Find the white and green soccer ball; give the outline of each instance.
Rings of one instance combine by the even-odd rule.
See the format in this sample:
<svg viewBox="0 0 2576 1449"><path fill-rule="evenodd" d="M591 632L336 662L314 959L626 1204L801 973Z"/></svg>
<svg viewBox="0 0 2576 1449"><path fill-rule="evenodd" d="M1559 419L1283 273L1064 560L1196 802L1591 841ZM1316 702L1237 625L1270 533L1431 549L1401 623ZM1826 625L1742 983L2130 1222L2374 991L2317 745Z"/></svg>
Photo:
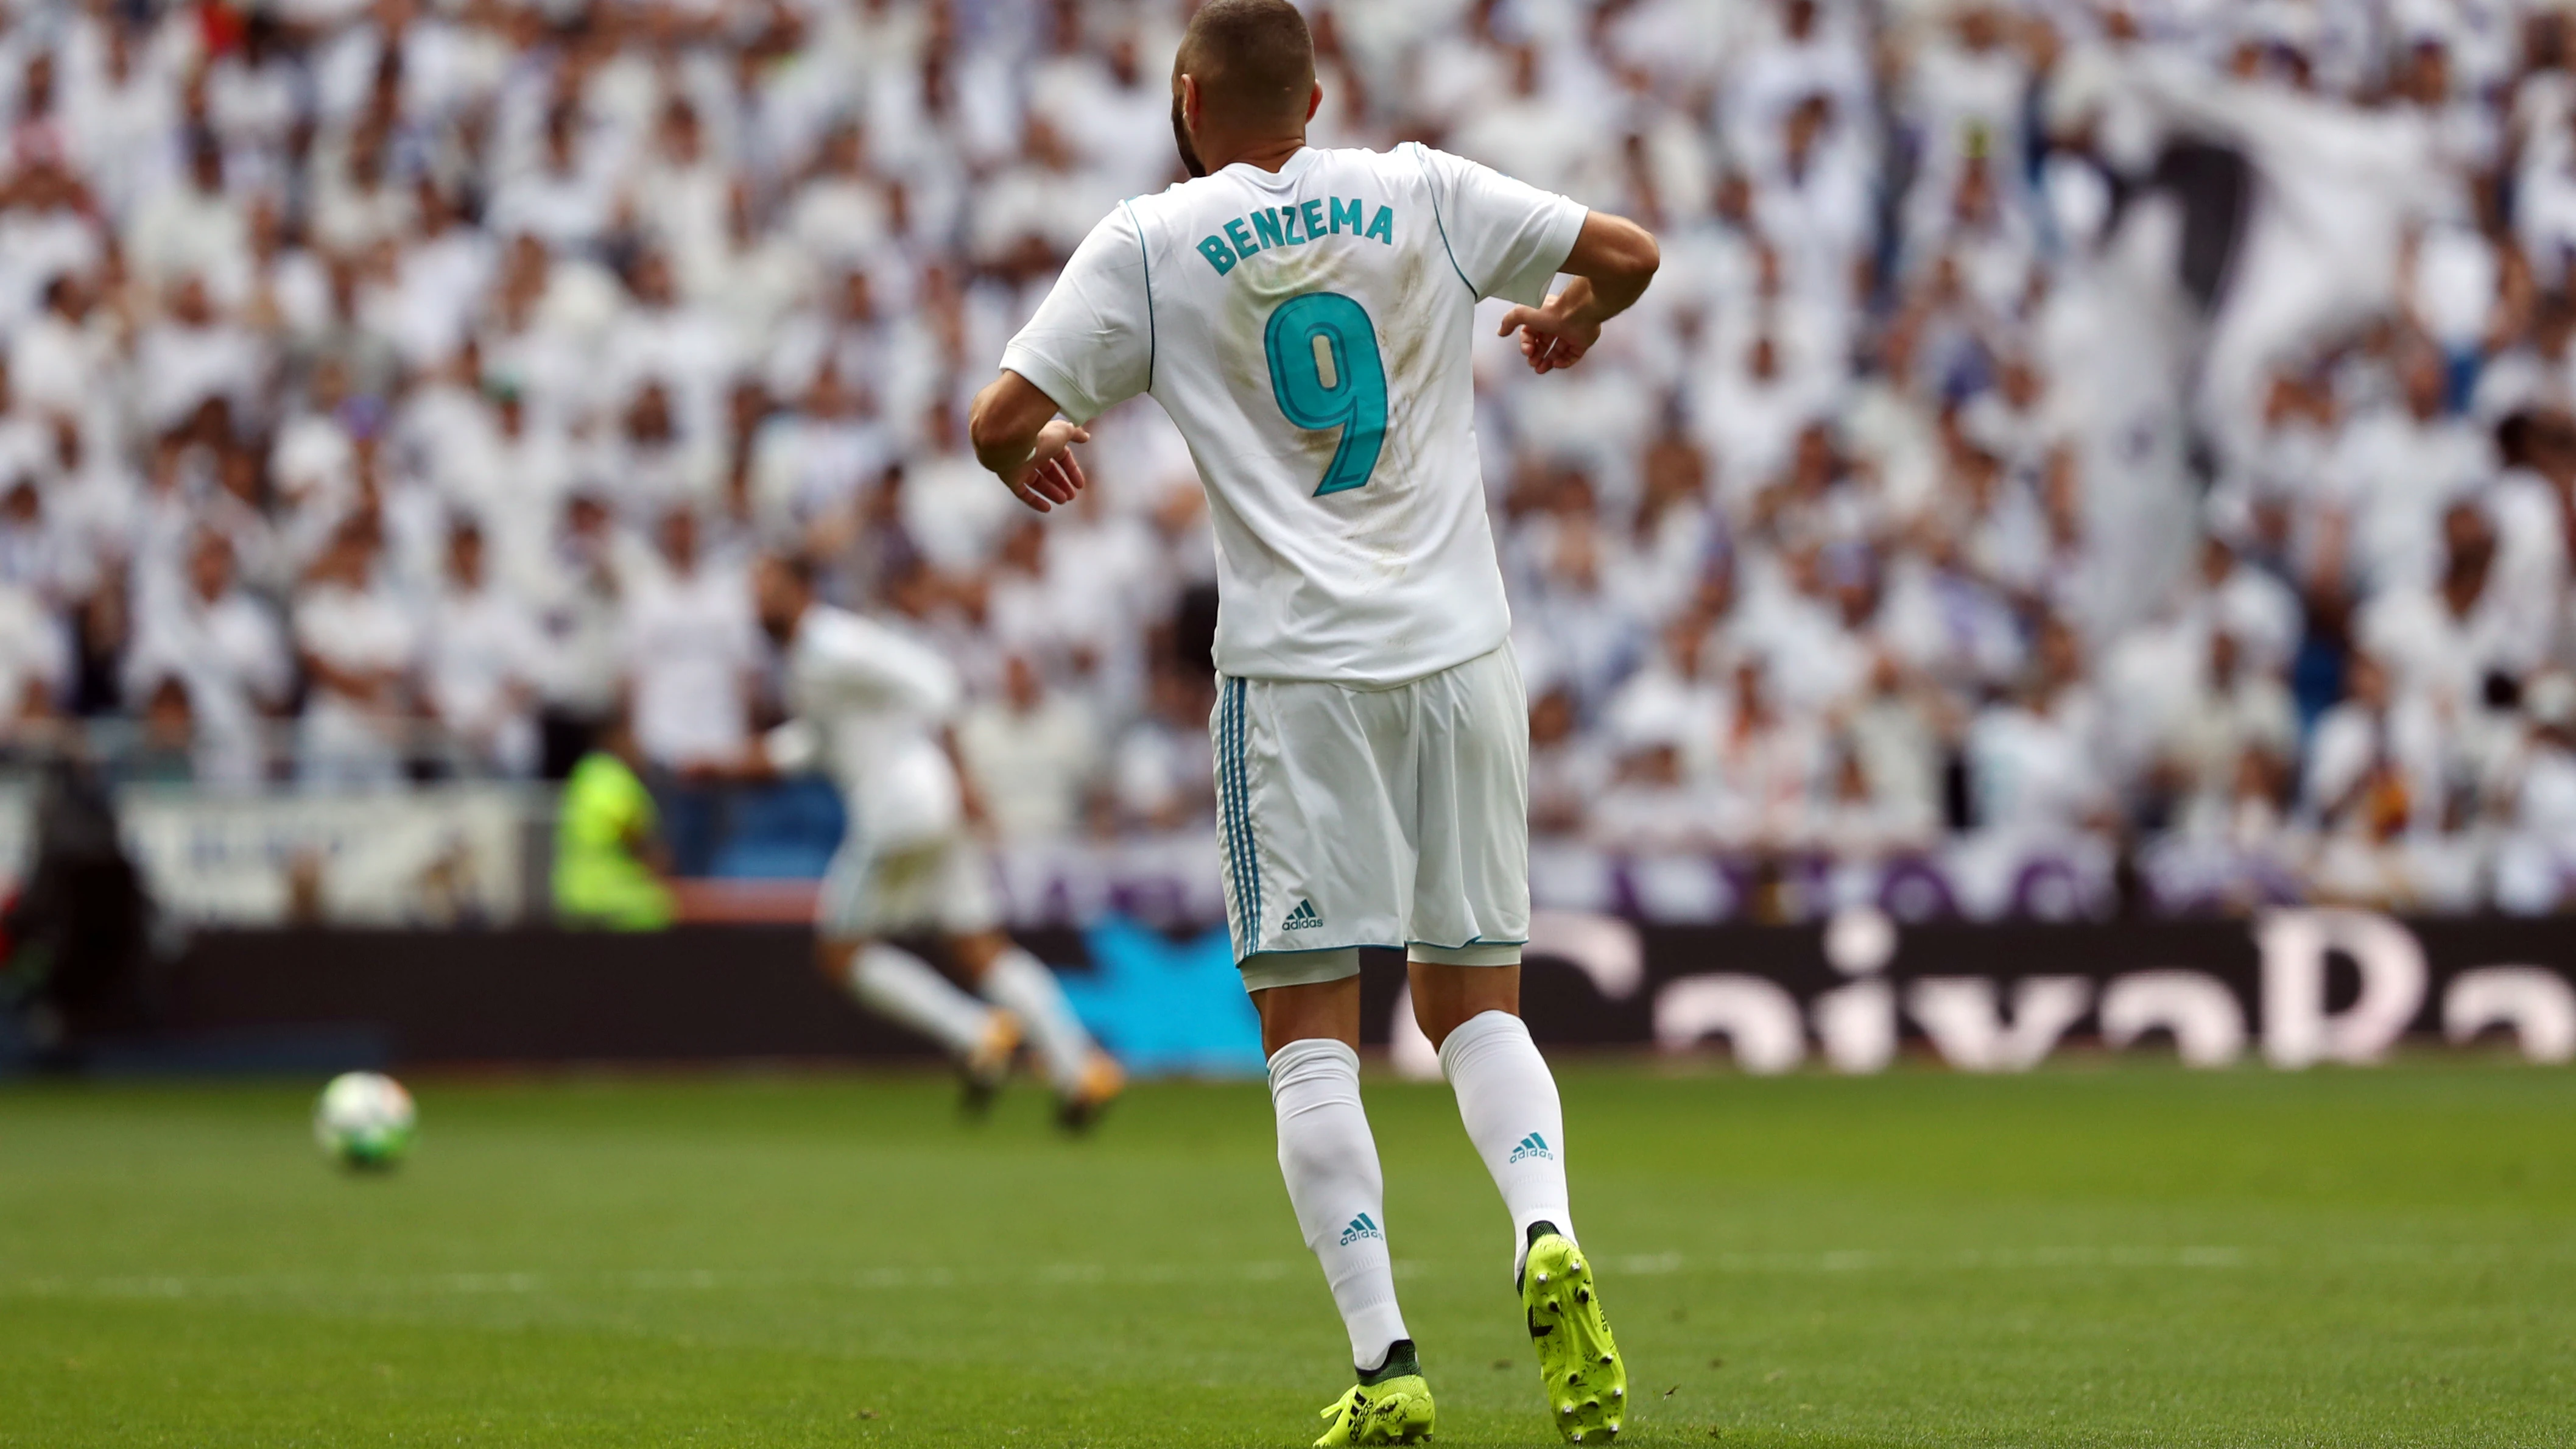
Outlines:
<svg viewBox="0 0 2576 1449"><path fill-rule="evenodd" d="M313 1119L315 1139L327 1157L346 1167L379 1169L392 1166L406 1155L415 1139L416 1111L409 1092L390 1076L371 1072L352 1072L337 1076L327 1085L316 1102Z"/></svg>

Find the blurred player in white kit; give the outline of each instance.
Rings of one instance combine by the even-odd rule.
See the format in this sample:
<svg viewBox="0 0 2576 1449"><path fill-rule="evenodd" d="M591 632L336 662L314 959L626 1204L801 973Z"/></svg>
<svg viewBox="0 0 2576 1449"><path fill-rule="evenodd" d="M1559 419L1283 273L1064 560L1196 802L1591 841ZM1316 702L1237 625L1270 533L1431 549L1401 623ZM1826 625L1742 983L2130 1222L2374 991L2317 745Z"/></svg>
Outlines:
<svg viewBox="0 0 2576 1449"><path fill-rule="evenodd" d="M1072 1130L1087 1127L1122 1089L1122 1073L1083 1029L1048 968L1003 932L988 861L968 833L964 791L947 740L947 723L960 704L960 682L945 658L892 626L820 602L809 567L800 559L772 555L761 560L753 578L760 625L782 652L790 719L760 741L761 765L769 772L829 771L843 793L848 822L817 905L818 963L864 1005L937 1041L962 1068L970 1111L986 1107L1025 1040L1057 1096L1059 1121ZM884 939L917 933L941 937L954 967L981 995L964 992L919 957Z"/></svg>
<svg viewBox="0 0 2576 1449"><path fill-rule="evenodd" d="M1219 554L1218 704L1213 717L1226 893L1236 959L1262 1019L1283 1175L1306 1240L1321 1262L1347 1330L1359 1383L1324 1410L1324 1445L1418 1442L1434 1431L1434 1404L1393 1288L1379 1161L1358 1091L1359 947L1405 950L1414 1006L1511 1217L1513 1263L1556 1427L1573 1442L1619 1432L1627 1382L1569 1216L1559 1093L1518 1012L1520 952L1528 931L1527 710L1478 467L1470 357L1474 306L1488 296L1518 303L1501 320L1538 373L1575 364L1653 276L1658 249L1643 228L1418 144L1381 152L1309 149L1304 131L1321 99L1307 26L1287 0L1214 0L1195 11L1175 62L1173 128L1192 180L1121 204L1084 240L976 403L971 430L979 459L1037 512L1071 500L1085 483L1069 447L1107 407L1151 393L1186 437L1205 485Z"/></svg>

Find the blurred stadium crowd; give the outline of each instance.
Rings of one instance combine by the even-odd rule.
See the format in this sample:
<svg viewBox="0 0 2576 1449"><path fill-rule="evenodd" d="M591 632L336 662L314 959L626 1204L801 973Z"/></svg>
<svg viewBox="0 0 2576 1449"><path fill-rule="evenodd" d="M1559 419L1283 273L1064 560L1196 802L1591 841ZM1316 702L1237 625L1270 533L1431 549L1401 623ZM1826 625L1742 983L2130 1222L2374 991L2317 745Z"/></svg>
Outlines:
<svg viewBox="0 0 2576 1449"><path fill-rule="evenodd" d="M1533 702L1533 815L1542 833L1610 849L1886 859L1965 839L2095 842L2167 907L2326 897L2432 908L2552 909L2576 866L2576 391L2576 90L2565 10L2543 0L1333 0L1313 7L1326 88L1319 145L1428 141L1648 223L1666 246L1657 286L1576 373L1532 380L1499 340L1479 357L1480 439ZM283 0L249 5L13 2L1 40L0 711L20 748L82 726L135 778L334 787L557 772L614 716L669 782L730 763L777 706L744 581L755 548L807 551L841 600L902 616L940 642L971 682L957 745L991 831L1020 841L1191 828L1210 816L1204 588L1214 569L1190 456L1150 403L1102 420L1089 501L1041 526L972 463L960 412L1067 253L1116 199L1177 180L1165 73L1186 6L998 0Z"/></svg>

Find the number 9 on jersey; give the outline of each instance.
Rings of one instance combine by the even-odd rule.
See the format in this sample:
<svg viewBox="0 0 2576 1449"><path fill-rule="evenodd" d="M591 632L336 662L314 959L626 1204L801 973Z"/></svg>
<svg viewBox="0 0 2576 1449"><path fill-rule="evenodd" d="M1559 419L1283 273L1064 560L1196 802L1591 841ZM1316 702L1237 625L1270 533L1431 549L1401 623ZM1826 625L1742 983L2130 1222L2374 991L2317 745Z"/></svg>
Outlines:
<svg viewBox="0 0 2576 1449"><path fill-rule="evenodd" d="M1357 301L1336 292L1313 292L1293 298L1273 310L1265 329L1265 348L1276 402L1288 422L1304 430L1342 429L1340 441L1314 494L1319 497L1368 484L1382 449L1388 409L1387 379L1371 319Z"/></svg>

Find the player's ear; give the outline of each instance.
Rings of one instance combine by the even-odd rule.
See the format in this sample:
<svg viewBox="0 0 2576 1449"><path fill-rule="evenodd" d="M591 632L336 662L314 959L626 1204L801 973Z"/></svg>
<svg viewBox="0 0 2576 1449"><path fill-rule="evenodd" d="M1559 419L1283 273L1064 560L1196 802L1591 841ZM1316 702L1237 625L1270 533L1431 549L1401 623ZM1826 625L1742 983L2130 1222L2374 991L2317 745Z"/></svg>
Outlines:
<svg viewBox="0 0 2576 1449"><path fill-rule="evenodd" d="M1319 79L1312 85L1305 119L1310 123L1318 112L1324 96L1324 91Z"/></svg>

